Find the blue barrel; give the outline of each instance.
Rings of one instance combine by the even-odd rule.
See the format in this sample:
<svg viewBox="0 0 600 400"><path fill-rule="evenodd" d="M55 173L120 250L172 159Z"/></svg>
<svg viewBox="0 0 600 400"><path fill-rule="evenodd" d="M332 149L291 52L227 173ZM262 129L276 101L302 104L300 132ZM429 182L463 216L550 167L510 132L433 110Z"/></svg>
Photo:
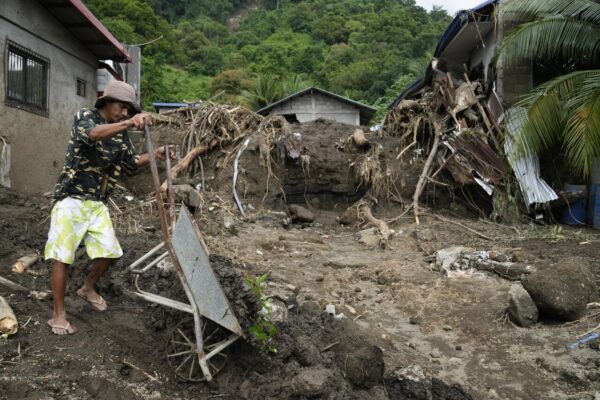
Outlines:
<svg viewBox="0 0 600 400"><path fill-rule="evenodd" d="M590 225L597 229L600 229L600 184L594 184L590 186L589 207L588 206L589 213L589 217Z"/></svg>
<svg viewBox="0 0 600 400"><path fill-rule="evenodd" d="M561 215L561 222L568 225L585 225L586 221L585 194L582 197L569 205L563 207ZM586 192L586 185L572 185L568 184L564 186L566 192Z"/></svg>

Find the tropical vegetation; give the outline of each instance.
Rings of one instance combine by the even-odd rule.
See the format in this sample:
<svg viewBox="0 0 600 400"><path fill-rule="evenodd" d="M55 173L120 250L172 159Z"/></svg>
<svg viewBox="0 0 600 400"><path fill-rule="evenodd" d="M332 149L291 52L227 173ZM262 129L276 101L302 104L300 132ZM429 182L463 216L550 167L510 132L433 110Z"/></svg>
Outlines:
<svg viewBox="0 0 600 400"><path fill-rule="evenodd" d="M589 175L594 161L600 158L600 68L600 0L512 0L507 3L503 11L504 15L521 22L504 40L501 50L502 59L508 66L528 61L558 66L559 75L536 87L529 93L523 96L516 106L521 107L524 113L513 113L513 120L524 117L520 134L526 147L539 154L557 145L562 147L566 163L575 174L584 177Z"/></svg>
<svg viewBox="0 0 600 400"><path fill-rule="evenodd" d="M405 84L421 74L430 60L435 44L451 19L440 7L428 12L412 0L116 0L83 0L120 41L130 44L138 44L162 38L143 47L142 85L144 104L147 108L154 101L191 101L214 97L215 101L242 104L256 109L277 98L311 84L384 109Z"/></svg>

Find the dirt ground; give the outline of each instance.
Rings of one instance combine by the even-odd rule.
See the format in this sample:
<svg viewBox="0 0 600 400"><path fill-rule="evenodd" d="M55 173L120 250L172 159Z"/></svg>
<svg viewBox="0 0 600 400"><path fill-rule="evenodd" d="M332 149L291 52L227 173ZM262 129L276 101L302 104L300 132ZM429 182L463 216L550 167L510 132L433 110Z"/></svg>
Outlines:
<svg viewBox="0 0 600 400"><path fill-rule="evenodd" d="M133 278L124 268L160 242L158 220L155 209L145 206L113 216L125 254L109 271L98 286L110 305L106 313L95 312L74 294L85 278L89 262L82 248L71 270L66 302L70 320L80 328L77 334L66 337L53 336L46 324L52 313L52 297L41 300L0 286L0 293L11 305L20 323L18 334L0 340L0 399L305 399L596 399L600 390L600 352L585 345L571 351L565 346L600 323L600 317L593 308L580 320L567 324L544 318L531 328L519 328L507 318L509 280L484 272L450 279L433 269L434 251L456 245L469 246L479 250L520 250L529 264L536 266L551 265L572 254L588 261L596 278L600 281L600 235L591 229L523 224L508 227L473 218L457 217L451 210L439 211L446 218L472 228L493 240L484 239L459 226L423 215L419 227L409 214L392 224L395 233L386 249L358 244L355 227L339 225L335 220L354 198L350 189L333 192L323 189L336 184L348 188L356 185L355 177L343 177L339 168L331 167L334 184L318 173L325 162L313 148L313 177L323 177L300 196L294 189L305 177L296 166L285 183L296 196L293 200L315 213L315 222L283 226L284 215L276 200L249 222L241 222L235 209L223 206L214 194L194 214L213 256L212 262L236 279L236 291L249 291L240 279L269 273L265 293L280 300L286 315L276 322L275 354L265 352L253 343L238 342L232 349L227 366L216 378L216 386L186 382L176 377L166 358L167 339L173 328L188 316L137 300L127 293L134 289ZM11 273L10 266L18 257L43 250L49 225L50 199L25 196L0 189L0 275L38 292L49 291L49 263L40 261L22 274ZM174 272L156 270L140 280L142 288L160 294L184 298ZM396 209L377 207L375 215L393 217ZM244 198L260 208L260 190L250 185L258 193ZM315 147L336 146L321 137ZM337 319L324 311L333 304ZM349 162L341 156L336 160L347 169ZM253 164L247 160L244 168L250 170ZM130 365L146 370L146 375Z"/></svg>

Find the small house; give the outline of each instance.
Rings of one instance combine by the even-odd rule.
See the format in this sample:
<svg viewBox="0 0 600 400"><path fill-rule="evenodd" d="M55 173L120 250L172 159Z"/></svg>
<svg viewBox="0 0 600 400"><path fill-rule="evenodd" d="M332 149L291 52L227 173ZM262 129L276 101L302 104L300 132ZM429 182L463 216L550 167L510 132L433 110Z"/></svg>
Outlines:
<svg viewBox="0 0 600 400"><path fill-rule="evenodd" d="M274 114L283 116L290 122L298 122L303 123L313 121L319 119L328 119L343 123L360 126L364 126L368 125L375 113L376 109L361 103L316 87L311 87L286 97L258 111L259 114L264 115Z"/></svg>
<svg viewBox="0 0 600 400"><path fill-rule="evenodd" d="M132 58L126 49L86 7L81 0L1 0L0 5L0 59L2 63L0 70L0 99L0 151L5 155L0 160L0 171L8 170L8 178L1 183L21 192L30 193L46 192L52 189L62 168L74 113L84 107L92 107L97 97L98 69L105 69L116 79L122 79L121 75L107 63L107 59L119 63L130 63ZM7 157L6 142L10 147L10 157Z"/></svg>

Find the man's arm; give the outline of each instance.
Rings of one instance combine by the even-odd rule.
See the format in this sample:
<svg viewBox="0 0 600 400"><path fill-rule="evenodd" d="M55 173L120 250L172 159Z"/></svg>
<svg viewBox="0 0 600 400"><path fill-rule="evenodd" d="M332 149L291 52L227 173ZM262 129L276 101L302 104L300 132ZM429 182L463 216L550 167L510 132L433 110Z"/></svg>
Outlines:
<svg viewBox="0 0 600 400"><path fill-rule="evenodd" d="M148 114L142 113L143 114L138 114L129 119L114 123L97 125L88 133L88 137L93 141L101 141L108 140L124 130L130 128L135 127L141 130L147 122L148 123L150 117Z"/></svg>

